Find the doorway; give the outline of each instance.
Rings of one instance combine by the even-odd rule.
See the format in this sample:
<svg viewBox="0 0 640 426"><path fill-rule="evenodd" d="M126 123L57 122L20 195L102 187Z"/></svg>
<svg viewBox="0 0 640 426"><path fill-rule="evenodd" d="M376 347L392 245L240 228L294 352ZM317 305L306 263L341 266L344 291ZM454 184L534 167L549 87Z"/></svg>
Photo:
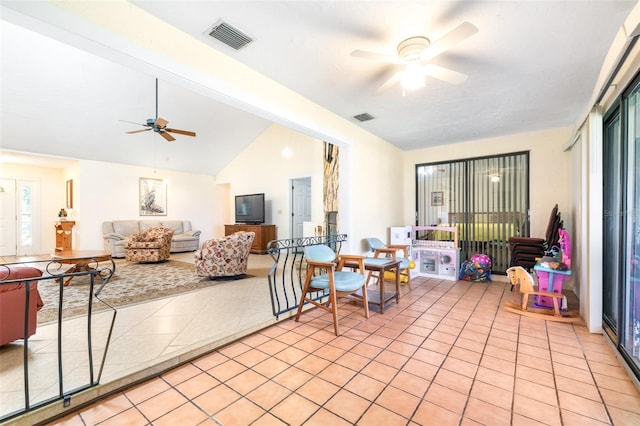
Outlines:
<svg viewBox="0 0 640 426"><path fill-rule="evenodd" d="M17 226L16 203L16 181L11 179L0 179L0 256L12 256L17 254Z"/></svg>
<svg viewBox="0 0 640 426"><path fill-rule="evenodd" d="M416 226L435 226L440 225L458 228L461 259L468 259L473 253L485 253L492 259L492 273L503 275L510 265L509 238L520 235L529 236L529 151L524 151L490 156L416 165ZM417 238L428 238L427 234L421 231Z"/></svg>
<svg viewBox="0 0 640 426"><path fill-rule="evenodd" d="M304 222L310 222L312 218L311 199L311 177L291 179L290 183L291 191L290 203L291 217L291 227L290 234L292 239L304 237Z"/></svg>
<svg viewBox="0 0 640 426"><path fill-rule="evenodd" d="M38 253L40 248L39 230L40 226L40 182L33 180L0 179L0 256L11 256Z"/></svg>

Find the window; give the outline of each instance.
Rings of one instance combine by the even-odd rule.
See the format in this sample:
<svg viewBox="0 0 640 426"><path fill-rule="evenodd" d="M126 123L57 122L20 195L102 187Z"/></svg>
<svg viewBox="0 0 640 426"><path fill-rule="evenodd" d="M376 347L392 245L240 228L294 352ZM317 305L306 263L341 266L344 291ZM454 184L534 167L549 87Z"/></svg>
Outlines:
<svg viewBox="0 0 640 426"><path fill-rule="evenodd" d="M20 196L19 200L20 206L19 210L20 212L20 246L25 247L33 247L33 222L32 218L33 214L32 205L32 188L29 186L22 186L20 189Z"/></svg>
<svg viewBox="0 0 640 426"><path fill-rule="evenodd" d="M31 253L36 253L40 251L40 201L39 197L40 191L40 181L17 180L17 228L18 232L17 243L18 256Z"/></svg>

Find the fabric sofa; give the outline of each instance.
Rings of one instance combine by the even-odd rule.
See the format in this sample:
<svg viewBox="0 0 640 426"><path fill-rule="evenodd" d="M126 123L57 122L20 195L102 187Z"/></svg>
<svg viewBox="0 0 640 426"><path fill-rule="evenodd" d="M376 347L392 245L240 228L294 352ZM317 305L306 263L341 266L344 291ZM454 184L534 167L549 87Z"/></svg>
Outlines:
<svg viewBox="0 0 640 426"><path fill-rule="evenodd" d="M201 231L192 229L191 221L167 220L116 220L114 221L103 222L102 229L104 241L104 249L111 253L112 257L117 258L121 258L125 257L125 246L132 235L151 228L157 227L172 228L174 231L171 242L171 253L194 251L199 249L199 243Z"/></svg>
<svg viewBox="0 0 640 426"><path fill-rule="evenodd" d="M211 279L229 279L238 278L245 274L247 270L249 254L255 236L254 232L239 231L233 234L220 238L205 241L201 249L194 252L196 271L198 276L207 277Z"/></svg>
<svg viewBox="0 0 640 426"><path fill-rule="evenodd" d="M0 266L0 347L15 340L21 339L25 339L25 315L26 293L26 281L20 281L8 283L3 283L6 281L12 281L24 278L40 278L43 272L33 267L15 266ZM37 280L31 280L29 284L29 296L27 338L36 333L37 321L37 311L41 309L44 305L37 288Z"/></svg>

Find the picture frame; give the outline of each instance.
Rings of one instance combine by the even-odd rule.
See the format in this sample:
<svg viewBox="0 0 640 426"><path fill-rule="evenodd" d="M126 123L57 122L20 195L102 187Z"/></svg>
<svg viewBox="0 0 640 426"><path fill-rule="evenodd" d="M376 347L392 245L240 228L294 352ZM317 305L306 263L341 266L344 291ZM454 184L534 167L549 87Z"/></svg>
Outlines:
<svg viewBox="0 0 640 426"><path fill-rule="evenodd" d="M165 182L161 179L145 178L139 178L139 206L140 216L167 216L167 191Z"/></svg>
<svg viewBox="0 0 640 426"><path fill-rule="evenodd" d="M69 209L73 209L73 179L70 179L66 181L66 208Z"/></svg>
<svg viewBox="0 0 640 426"><path fill-rule="evenodd" d="M444 192L440 191L436 191L438 192L431 192L431 205L434 206L443 206L444 204Z"/></svg>

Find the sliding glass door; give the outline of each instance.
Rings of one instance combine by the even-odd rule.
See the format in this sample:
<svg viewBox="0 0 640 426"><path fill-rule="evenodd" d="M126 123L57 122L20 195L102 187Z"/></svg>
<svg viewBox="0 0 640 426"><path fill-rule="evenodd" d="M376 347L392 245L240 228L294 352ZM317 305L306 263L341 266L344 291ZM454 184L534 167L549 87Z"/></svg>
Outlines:
<svg viewBox="0 0 640 426"><path fill-rule="evenodd" d="M639 180L640 176L640 79L635 81L605 117L603 129L603 209L603 327L637 376L640 377L640 188Z"/></svg>
<svg viewBox="0 0 640 426"><path fill-rule="evenodd" d="M620 341L624 346L624 353L631 359L636 372L640 371L640 208L640 186L638 182L640 178L640 83L636 82L636 86L631 91L624 102L626 109L626 127L625 148L623 152L624 175L623 208L626 213L622 224L624 231L621 236L622 261L620 266L622 290L623 320L625 332Z"/></svg>
<svg viewBox="0 0 640 426"><path fill-rule="evenodd" d="M466 259L475 253L486 253L492 258L492 270L496 273L504 274L509 265L508 239L512 236L529 236L529 152L520 152L495 156L416 165L416 224L420 226L442 225L457 226L459 235L461 252L461 259ZM417 236L427 238L426 234Z"/></svg>
<svg viewBox="0 0 640 426"><path fill-rule="evenodd" d="M621 269L620 255L621 249L620 241L622 218L622 176L621 125L619 111L615 111L605 122L604 129L603 162L603 205L604 209L603 222L603 250L608 260L603 262L603 319L610 336L615 340L618 332L619 298L620 291Z"/></svg>

